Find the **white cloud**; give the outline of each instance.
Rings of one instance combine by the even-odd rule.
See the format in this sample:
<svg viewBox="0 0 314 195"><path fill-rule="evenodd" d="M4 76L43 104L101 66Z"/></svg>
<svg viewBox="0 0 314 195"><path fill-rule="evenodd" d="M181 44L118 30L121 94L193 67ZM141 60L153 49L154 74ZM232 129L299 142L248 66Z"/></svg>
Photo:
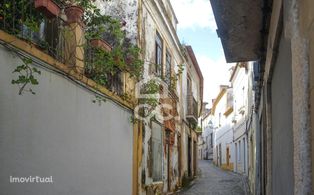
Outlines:
<svg viewBox="0 0 314 195"><path fill-rule="evenodd" d="M214 31L217 29L216 24L212 10L211 5L209 0L171 0L171 4L172 4L179 22L178 27L180 29L192 28L193 29L197 27L204 28L208 27L212 30Z"/></svg>
<svg viewBox="0 0 314 195"><path fill-rule="evenodd" d="M230 76L229 70L232 65L233 64L228 64L225 62L225 58L223 56L217 60L214 60L206 56L199 55L198 57L196 53L199 66L200 66L204 79L204 102L208 102L209 103L209 107L211 107L211 100L215 98L218 95L219 91L219 86L223 84L225 84L223 85L229 84L229 80Z"/></svg>
<svg viewBox="0 0 314 195"><path fill-rule="evenodd" d="M205 28L209 28L213 31L216 31L217 28L211 5L209 0L171 0L173 7L179 22L178 27L179 30L188 29ZM195 53L204 78L204 101L209 103L208 107L211 107L212 103L211 101L218 95L220 89L219 88L220 85L228 85L230 76L229 70L232 65L226 63L225 58L221 50L221 56L217 60L213 59L208 56ZM195 32L195 36L198 36L196 30ZM194 43L188 43L192 45Z"/></svg>

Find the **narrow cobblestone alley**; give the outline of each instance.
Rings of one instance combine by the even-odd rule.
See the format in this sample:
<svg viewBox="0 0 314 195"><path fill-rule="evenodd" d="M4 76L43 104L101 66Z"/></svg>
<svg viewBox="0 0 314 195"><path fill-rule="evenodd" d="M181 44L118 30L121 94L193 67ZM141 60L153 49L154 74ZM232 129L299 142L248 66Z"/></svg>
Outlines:
<svg viewBox="0 0 314 195"><path fill-rule="evenodd" d="M246 195L245 180L241 175L236 174L232 172L222 170L219 168L214 166L212 162L204 160L199 160L199 166L200 172L198 177L193 181L187 189L183 189L178 195Z"/></svg>

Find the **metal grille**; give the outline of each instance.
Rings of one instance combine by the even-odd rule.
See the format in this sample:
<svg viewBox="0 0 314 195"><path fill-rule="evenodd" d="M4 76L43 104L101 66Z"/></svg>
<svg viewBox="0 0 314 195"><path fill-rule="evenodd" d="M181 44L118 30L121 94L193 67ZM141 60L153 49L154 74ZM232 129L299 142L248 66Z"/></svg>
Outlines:
<svg viewBox="0 0 314 195"><path fill-rule="evenodd" d="M44 16L40 11L36 10L34 4L34 0L0 0L0 29L8 33L16 36L21 39L25 40L32 43L41 50L62 62L63 60L61 51L63 51L60 44L60 28L62 25L62 21L57 17L49 19Z"/></svg>

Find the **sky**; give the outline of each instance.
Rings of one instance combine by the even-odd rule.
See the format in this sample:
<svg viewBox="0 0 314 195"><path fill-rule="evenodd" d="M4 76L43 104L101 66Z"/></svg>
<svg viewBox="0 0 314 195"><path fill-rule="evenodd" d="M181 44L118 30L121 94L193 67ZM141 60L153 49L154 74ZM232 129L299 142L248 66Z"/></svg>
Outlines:
<svg viewBox="0 0 314 195"><path fill-rule="evenodd" d="M211 5L209 0L170 0L179 22L177 33L181 42L188 45L191 45L195 54L204 78L204 102L208 102L210 107L212 99L216 98L219 92L219 85L228 83L229 77L229 72L230 64L226 63L223 50L220 39L218 37L216 31L217 27L215 21Z"/></svg>

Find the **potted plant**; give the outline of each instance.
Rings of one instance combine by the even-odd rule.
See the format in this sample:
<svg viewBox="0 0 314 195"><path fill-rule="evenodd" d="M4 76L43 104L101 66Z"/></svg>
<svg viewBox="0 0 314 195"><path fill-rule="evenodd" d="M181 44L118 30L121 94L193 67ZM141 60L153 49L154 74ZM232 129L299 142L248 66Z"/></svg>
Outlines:
<svg viewBox="0 0 314 195"><path fill-rule="evenodd" d="M80 5L73 3L69 4L68 5L64 10L65 14L67 17L67 23L70 24L74 23L78 23L82 25L83 25L83 20L84 10Z"/></svg>
<svg viewBox="0 0 314 195"><path fill-rule="evenodd" d="M36 9L40 11L48 18L53 18L59 15L60 11L60 7L52 0L35 0L34 3Z"/></svg>

